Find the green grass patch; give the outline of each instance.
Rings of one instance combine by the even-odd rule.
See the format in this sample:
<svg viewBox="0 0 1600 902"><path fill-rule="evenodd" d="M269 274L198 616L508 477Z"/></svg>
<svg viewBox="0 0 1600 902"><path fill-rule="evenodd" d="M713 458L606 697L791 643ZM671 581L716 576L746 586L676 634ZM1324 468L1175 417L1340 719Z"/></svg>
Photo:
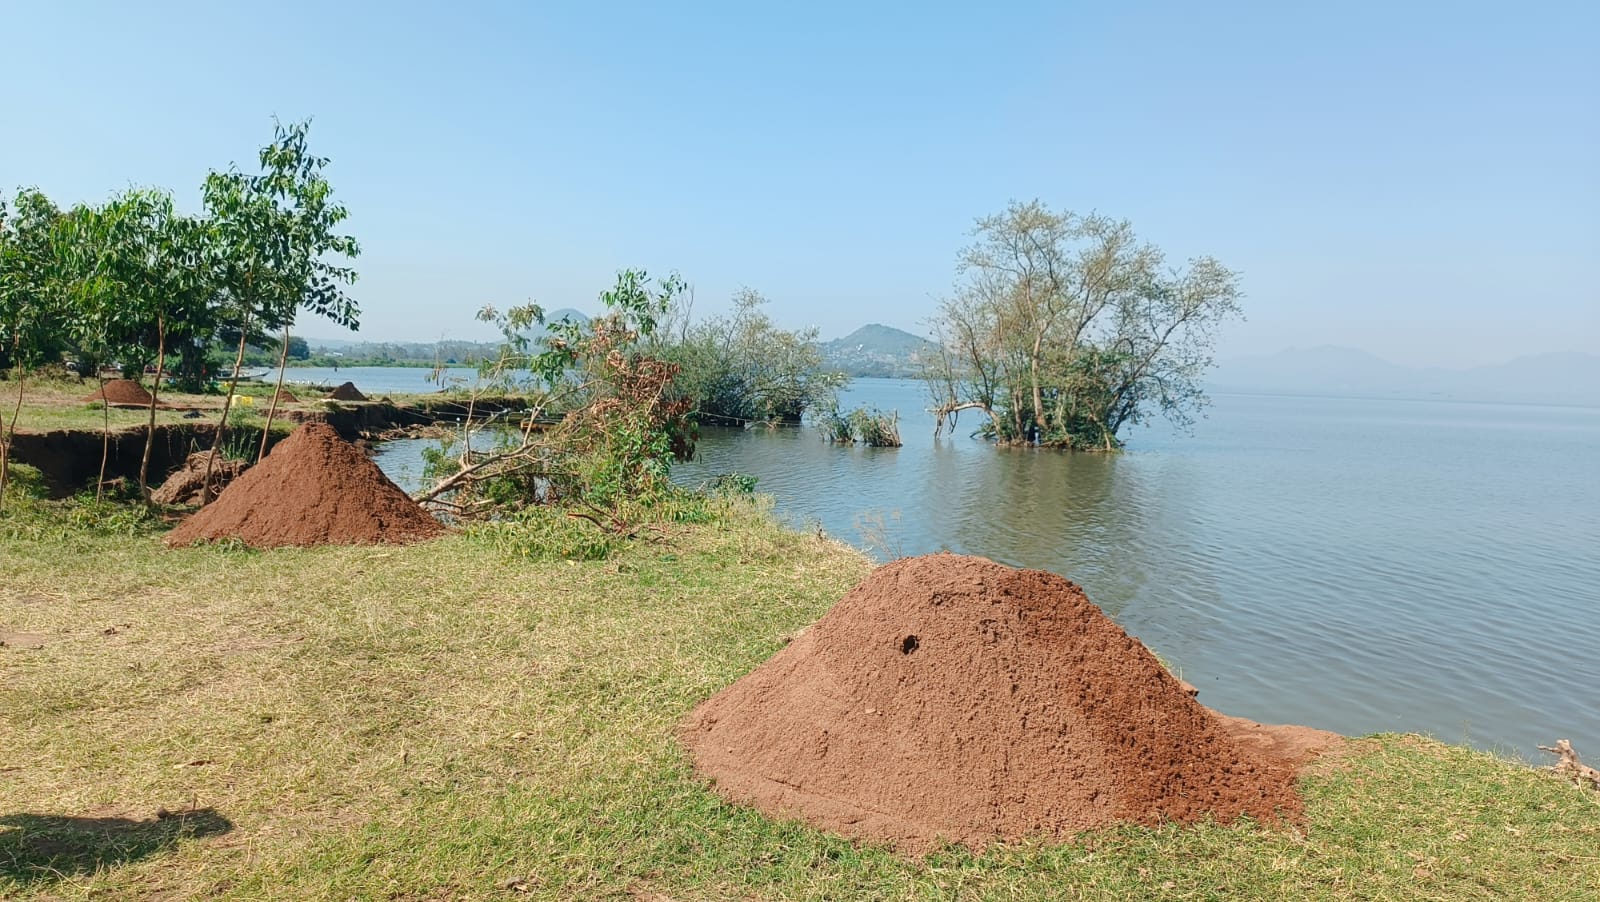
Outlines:
<svg viewBox="0 0 1600 902"><path fill-rule="evenodd" d="M1096 899L1593 898L1600 894L1600 806L1592 796L1517 763L1411 736L1367 738L1305 780L1308 821L1296 829L1215 826L1099 831L1065 847L1024 844L910 859L726 804L694 778L673 731L689 708L775 652L786 634L814 620L869 569L861 555L825 539L783 530L758 511L729 505L703 523L668 522L596 561L541 559L466 534L416 546L257 551L234 547L162 548L156 524L102 513L78 523L71 506L20 499L0 519L0 692L0 898L485 899Z"/></svg>

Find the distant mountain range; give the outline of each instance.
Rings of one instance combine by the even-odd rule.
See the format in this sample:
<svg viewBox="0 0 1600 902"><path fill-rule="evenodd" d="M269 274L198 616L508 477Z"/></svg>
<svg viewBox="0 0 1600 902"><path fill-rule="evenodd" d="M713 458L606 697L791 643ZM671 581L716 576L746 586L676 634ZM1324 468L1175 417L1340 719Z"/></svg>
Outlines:
<svg viewBox="0 0 1600 902"><path fill-rule="evenodd" d="M454 340L443 342L433 342L413 340L382 342L358 338L342 339L306 338L308 345L311 349L338 352L342 354L360 356L366 351L383 348L431 349L438 343L469 346L481 356L492 354L499 345L498 341L477 342ZM545 313L546 323L552 323L565 318L580 323L587 323L591 317L575 308L559 308ZM529 336L535 338L542 337L547 330L540 328L529 330Z"/></svg>
<svg viewBox="0 0 1600 902"><path fill-rule="evenodd" d="M1211 390L1330 396L1382 397L1593 405L1600 404L1600 356L1576 352L1549 353L1519 357L1506 363L1462 369L1420 368L1397 365L1362 350L1333 346L1323 346L1306 349L1289 349L1272 355L1244 357L1221 361L1206 380Z"/></svg>
<svg viewBox="0 0 1600 902"><path fill-rule="evenodd" d="M868 324L843 337L820 343L825 364L853 376L870 377L913 377L921 375L923 362L937 347L932 341L902 330L879 324Z"/></svg>

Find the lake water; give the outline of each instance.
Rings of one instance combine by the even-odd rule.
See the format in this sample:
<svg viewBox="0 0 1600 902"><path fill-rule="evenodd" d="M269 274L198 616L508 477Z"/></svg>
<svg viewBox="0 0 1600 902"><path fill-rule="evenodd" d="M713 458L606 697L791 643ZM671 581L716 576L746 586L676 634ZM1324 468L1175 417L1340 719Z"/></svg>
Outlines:
<svg viewBox="0 0 1600 902"><path fill-rule="evenodd" d="M433 378L433 372L430 368L385 367L288 367L285 372L285 382L289 384L308 384L336 386L350 380L365 394L375 397L391 393L433 393L441 390L441 383ZM444 372L445 383L470 387L477 376L477 369L468 367L449 367ZM263 381L271 383L276 382L278 370L274 367L263 377Z"/></svg>
<svg viewBox="0 0 1600 902"><path fill-rule="evenodd" d="M900 410L903 449L832 447L810 429L705 430L695 462L678 468L676 478L691 483L728 471L755 475L783 517L802 528L820 528L883 557L946 549L1059 572L1080 583L1095 602L1200 688L1202 701L1223 711L1267 722L1303 723L1348 734L1412 730L1542 761L1534 746L1570 737L1581 753L1600 758L1600 717L1593 700L1600 678L1600 409L1415 401L1222 395L1191 437L1158 428L1134 430L1124 455L998 449L965 436L978 421L964 418L955 438L934 439L924 389L916 382L858 379L843 400ZM396 443L379 451L379 463L406 483L416 481L418 443Z"/></svg>

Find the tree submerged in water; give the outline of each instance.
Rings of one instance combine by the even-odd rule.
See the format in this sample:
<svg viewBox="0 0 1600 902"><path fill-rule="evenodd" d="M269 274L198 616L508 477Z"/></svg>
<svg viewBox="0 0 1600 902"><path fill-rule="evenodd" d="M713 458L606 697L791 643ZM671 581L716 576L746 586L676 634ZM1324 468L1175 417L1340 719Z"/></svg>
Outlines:
<svg viewBox="0 0 1600 902"><path fill-rule="evenodd" d="M974 243L960 254L958 291L942 304L933 326L942 351L928 371L937 431L954 430L958 413L974 409L986 417L977 432L1004 445L1031 444L1085 450L1114 450L1121 447L1120 431L1159 414L1182 428L1190 427L1207 402L1199 381L1210 364L1217 325L1241 314L1238 276L1209 256L1192 259L1185 268L1168 268L1161 250L1138 240L1128 222L1093 214L1055 213L1037 201L1011 204L1004 213L978 220Z"/></svg>

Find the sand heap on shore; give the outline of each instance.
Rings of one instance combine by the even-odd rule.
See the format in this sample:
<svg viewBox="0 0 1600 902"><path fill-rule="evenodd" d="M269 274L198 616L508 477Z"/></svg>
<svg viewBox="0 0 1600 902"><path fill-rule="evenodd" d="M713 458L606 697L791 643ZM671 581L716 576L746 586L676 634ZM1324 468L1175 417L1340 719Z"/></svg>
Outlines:
<svg viewBox="0 0 1600 902"><path fill-rule="evenodd" d="M351 382L347 381L336 388L328 394L328 399L346 401L365 401L369 399Z"/></svg>
<svg viewBox="0 0 1600 902"><path fill-rule="evenodd" d="M1142 644L1114 624L1073 583L1047 572L1012 569L981 558L942 554L898 561L879 569L848 593L828 614L765 664L695 709L681 729L699 771L728 799L854 836L917 850L943 840L973 844L1038 835L1064 840L1080 830L1117 823L1296 816L1302 809L1293 787L1297 766L1310 752L1337 737L1304 728L1269 728L1217 715L1193 699Z"/></svg>
<svg viewBox="0 0 1600 902"><path fill-rule="evenodd" d="M275 391L276 399L280 403L298 403L299 400L297 396L285 389L280 388Z"/></svg>
<svg viewBox="0 0 1600 902"><path fill-rule="evenodd" d="M201 492L210 451L200 451L190 454L181 468L171 474L161 486L152 492L151 499L154 503L170 505L199 505L202 501ZM211 482L213 494L219 493L246 470L247 464L243 461L227 458L219 454L212 467Z"/></svg>
<svg viewBox="0 0 1600 902"><path fill-rule="evenodd" d="M393 484L361 450L346 442L326 423L311 423L301 427L281 442L261 461L228 486L217 499L182 523L165 538L169 546L233 537L255 547L302 546L333 544L403 544L442 535L446 528Z"/></svg>
<svg viewBox="0 0 1600 902"><path fill-rule="evenodd" d="M147 407L153 400L151 394L136 381L124 379L108 380L102 388L82 399L86 402L102 401L110 406L136 406Z"/></svg>

